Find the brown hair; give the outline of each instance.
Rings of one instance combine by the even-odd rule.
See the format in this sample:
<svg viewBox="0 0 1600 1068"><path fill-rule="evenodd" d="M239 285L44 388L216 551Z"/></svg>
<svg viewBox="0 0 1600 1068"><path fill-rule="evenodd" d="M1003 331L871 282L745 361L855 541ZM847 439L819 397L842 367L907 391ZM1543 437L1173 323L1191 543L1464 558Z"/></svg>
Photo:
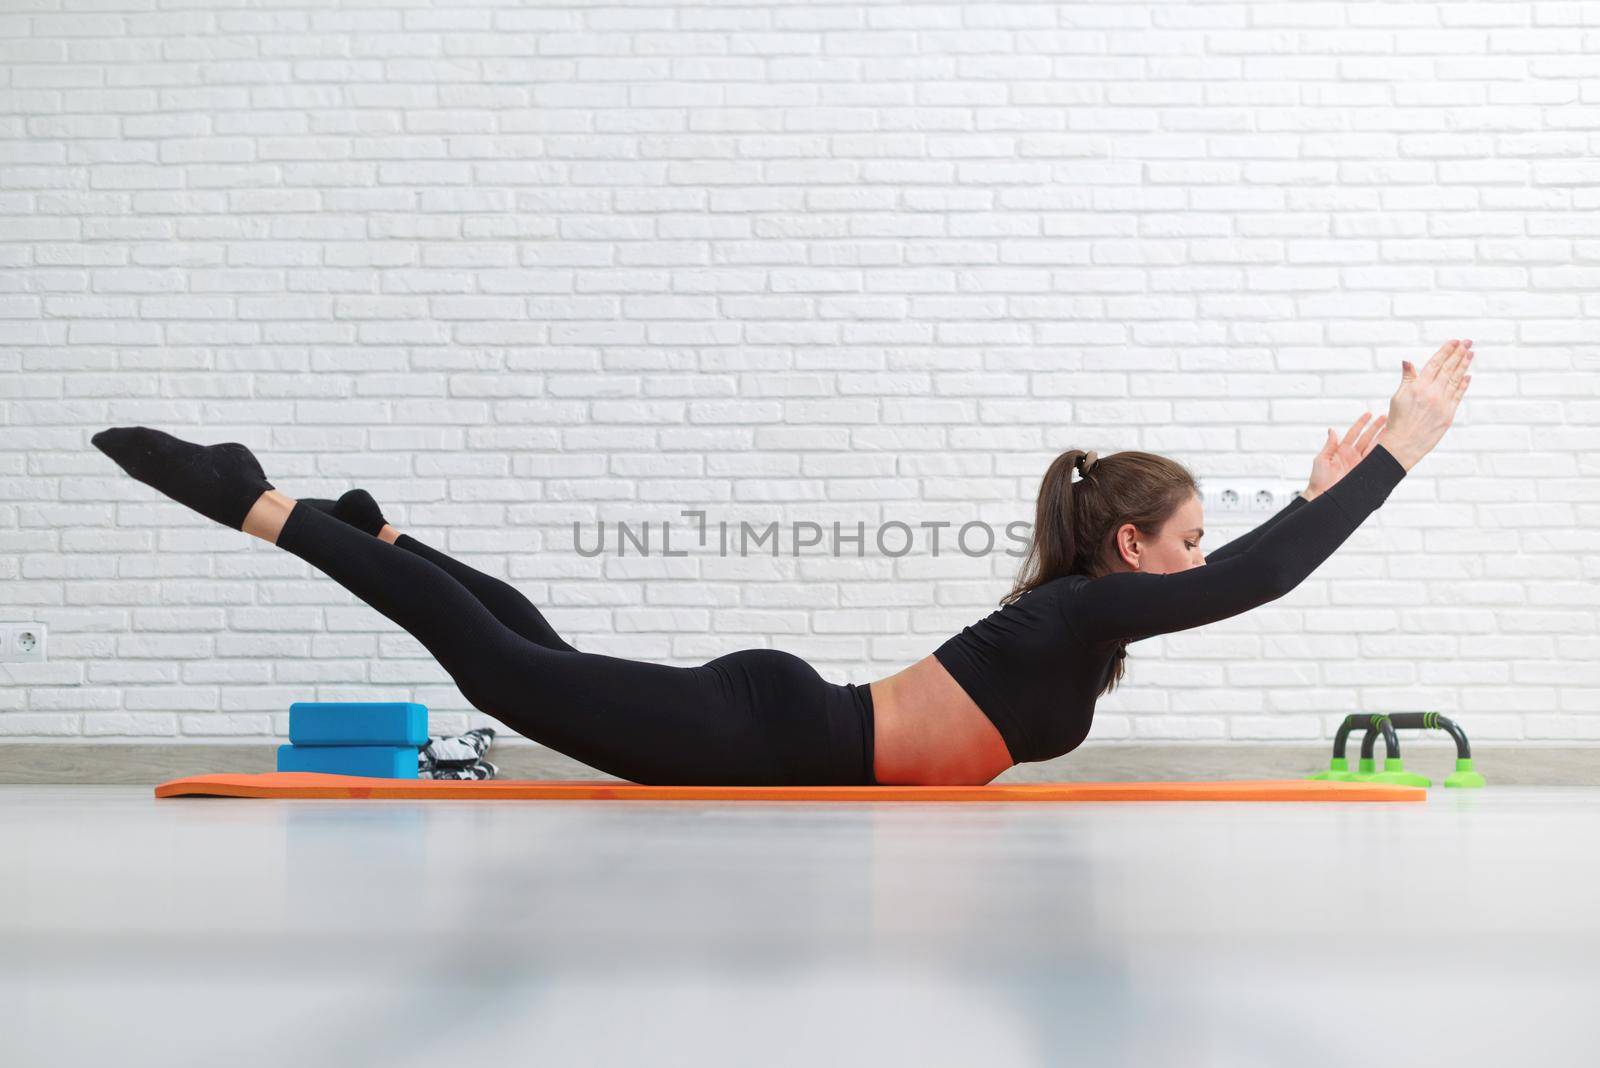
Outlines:
<svg viewBox="0 0 1600 1068"><path fill-rule="evenodd" d="M1000 602L1004 606L1042 584L1070 574L1098 578L1115 570L1115 532L1125 523L1132 523L1141 533L1154 537L1182 504L1200 491L1193 475L1184 465L1161 455L1140 451L1122 451L1101 459L1094 453L1075 449L1058 455L1044 473L1037 499L1033 534L1015 586ZM1102 693L1113 691L1125 672L1126 640L1118 641L1115 668ZM1081 468L1087 472L1076 482L1071 481L1074 471Z"/></svg>

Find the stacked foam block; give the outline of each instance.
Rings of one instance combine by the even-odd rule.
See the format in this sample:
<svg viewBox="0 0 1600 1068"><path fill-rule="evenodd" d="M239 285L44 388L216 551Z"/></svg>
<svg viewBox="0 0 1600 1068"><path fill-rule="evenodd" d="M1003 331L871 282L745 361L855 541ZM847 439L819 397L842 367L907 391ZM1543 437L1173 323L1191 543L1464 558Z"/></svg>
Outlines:
<svg viewBox="0 0 1600 1068"><path fill-rule="evenodd" d="M417 779L419 749L429 742L427 707L415 702L294 702L290 709L290 744L278 747L277 770L281 772L312 772L384 778Z"/></svg>

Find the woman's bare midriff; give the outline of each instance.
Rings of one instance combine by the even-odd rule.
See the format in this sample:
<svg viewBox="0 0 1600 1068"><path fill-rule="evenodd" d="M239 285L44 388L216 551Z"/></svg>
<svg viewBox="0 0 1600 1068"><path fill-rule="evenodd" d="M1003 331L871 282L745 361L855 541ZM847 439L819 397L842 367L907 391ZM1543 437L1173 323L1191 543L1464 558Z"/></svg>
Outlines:
<svg viewBox="0 0 1600 1068"><path fill-rule="evenodd" d="M997 728L932 654L902 671L869 684L874 713L874 776L880 785L985 785L1014 763Z"/></svg>

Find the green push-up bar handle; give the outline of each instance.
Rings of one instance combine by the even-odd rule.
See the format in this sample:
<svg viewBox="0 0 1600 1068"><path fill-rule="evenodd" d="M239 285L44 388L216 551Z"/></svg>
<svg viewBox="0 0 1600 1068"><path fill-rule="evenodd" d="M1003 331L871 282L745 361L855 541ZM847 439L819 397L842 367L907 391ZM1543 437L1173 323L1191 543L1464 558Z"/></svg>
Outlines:
<svg viewBox="0 0 1600 1068"><path fill-rule="evenodd" d="M1451 720L1436 711L1424 713L1398 713L1389 717L1395 729L1437 729L1446 731L1455 742L1458 759L1471 759L1471 754L1468 739L1460 727Z"/></svg>
<svg viewBox="0 0 1600 1068"><path fill-rule="evenodd" d="M1358 728L1365 728L1361 754L1364 759L1372 759L1376 734L1380 730L1385 738L1386 754L1391 757L1397 757L1399 753L1398 737L1388 716L1380 714L1353 714L1347 716L1337 730L1333 745L1333 758L1345 759L1348 738L1351 732Z"/></svg>
<svg viewBox="0 0 1600 1068"><path fill-rule="evenodd" d="M1437 712L1422 713L1401 713L1390 716L1379 714L1353 714L1346 717L1337 730L1329 769L1311 776L1318 779L1373 781L1428 787L1431 783L1426 777L1405 770L1401 757L1397 730L1402 729L1440 729L1450 734L1457 747L1456 770L1443 782L1446 787L1482 787L1485 779L1474 769L1466 734L1452 721ZM1349 771L1346 751L1350 733L1359 728L1364 729L1357 772ZM1384 737L1386 753L1382 771L1377 770L1375 756L1376 740L1380 734Z"/></svg>
<svg viewBox="0 0 1600 1068"><path fill-rule="evenodd" d="M1456 745L1456 758L1455 771L1443 781L1446 787L1465 788L1476 788L1486 785L1483 776L1475 770L1467 737L1462 729L1450 719L1437 712L1419 713L1397 713L1389 718L1396 729L1410 729L1443 730L1450 735Z"/></svg>
<svg viewBox="0 0 1600 1068"><path fill-rule="evenodd" d="M1355 714L1346 717L1336 732L1333 754L1329 770L1315 774L1313 778L1343 781L1365 781L1399 785L1426 787L1431 786L1431 780L1419 774L1407 771L1401 758L1398 736L1390 717L1382 714ZM1365 730L1362 741L1358 766L1355 772L1349 771L1345 755L1349 734L1362 726ZM1381 770L1377 769L1374 754L1376 739L1381 734L1385 740L1386 756Z"/></svg>

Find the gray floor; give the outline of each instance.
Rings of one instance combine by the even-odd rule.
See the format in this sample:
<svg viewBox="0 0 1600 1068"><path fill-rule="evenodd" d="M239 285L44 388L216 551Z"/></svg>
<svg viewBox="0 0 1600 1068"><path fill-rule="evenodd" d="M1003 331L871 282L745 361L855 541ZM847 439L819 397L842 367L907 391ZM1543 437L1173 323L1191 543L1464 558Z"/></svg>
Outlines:
<svg viewBox="0 0 1600 1068"><path fill-rule="evenodd" d="M1432 791L1426 805L739 805L596 803L154 801L147 788L0 786L0 1032L13 1064L429 1065L480 1062L684 1065L1112 1065L1593 1064L1600 1055L1600 789Z"/></svg>

